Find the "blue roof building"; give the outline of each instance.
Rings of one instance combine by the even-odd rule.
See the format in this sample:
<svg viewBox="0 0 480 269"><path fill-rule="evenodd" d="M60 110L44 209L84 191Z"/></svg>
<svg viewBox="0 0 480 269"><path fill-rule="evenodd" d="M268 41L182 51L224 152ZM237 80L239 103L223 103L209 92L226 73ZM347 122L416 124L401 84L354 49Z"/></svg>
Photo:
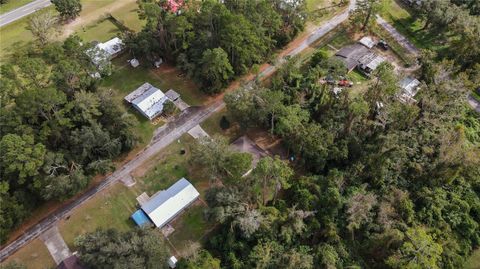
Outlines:
<svg viewBox="0 0 480 269"><path fill-rule="evenodd" d="M141 226L139 227L146 225L151 224L151 222L147 215L146 215L141 208L131 215L132 220L138 225L136 226Z"/></svg>

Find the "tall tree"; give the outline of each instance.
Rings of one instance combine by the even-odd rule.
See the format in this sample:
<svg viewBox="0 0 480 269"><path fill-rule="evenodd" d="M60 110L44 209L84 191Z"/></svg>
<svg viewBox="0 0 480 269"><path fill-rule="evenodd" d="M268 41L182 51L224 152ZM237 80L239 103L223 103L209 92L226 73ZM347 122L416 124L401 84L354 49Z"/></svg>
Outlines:
<svg viewBox="0 0 480 269"><path fill-rule="evenodd" d="M3 156L0 162L2 172L5 176L9 175L13 175L14 177L18 177L18 184L24 184L27 177L35 176L39 174L39 169L43 164L46 151L45 146L39 143L35 144L33 136L29 135L25 135L21 136L13 134L7 134L0 140L0 150Z"/></svg>
<svg viewBox="0 0 480 269"><path fill-rule="evenodd" d="M219 93L222 89L232 77L234 72L227 55L225 51L221 48L216 48L211 50L209 49L203 52L202 58L200 62L201 66L198 75L203 83L203 91L213 94L214 93Z"/></svg>
<svg viewBox="0 0 480 269"><path fill-rule="evenodd" d="M351 18L356 23L357 23L361 25L361 30L365 30L373 18L373 15L376 13L380 6L380 1L378 0L357 0L356 5Z"/></svg>
<svg viewBox="0 0 480 269"><path fill-rule="evenodd" d="M47 43L51 41L55 33L58 33L59 29L57 23L58 25L58 18L51 12L37 12L29 18L27 28L42 46L46 45Z"/></svg>
<svg viewBox="0 0 480 269"><path fill-rule="evenodd" d="M168 268L167 260L168 256L168 249L159 233L156 231L148 229L136 229L132 231L124 232L120 232L114 229L98 230L92 233L88 233L80 236L75 239L75 246L78 248L80 259L84 264L90 268L112 268L116 269L125 268L139 269L143 268L148 269L155 269Z"/></svg>
<svg viewBox="0 0 480 269"><path fill-rule="evenodd" d="M53 3L55 7L58 12L59 12L61 17L65 20L70 20L74 19L78 16L79 16L82 9L82 5L80 1L81 0L52 0L52 5Z"/></svg>
<svg viewBox="0 0 480 269"><path fill-rule="evenodd" d="M405 241L400 248L395 254L388 258L387 264L393 268L433 268L431 269L439 268L440 256L443 250L441 245L437 243L433 240L432 236L428 234L424 228L420 227L415 227L413 228L409 228L405 233Z"/></svg>
<svg viewBox="0 0 480 269"><path fill-rule="evenodd" d="M288 189L290 186L290 180L293 175L293 170L289 167L287 163L281 160L276 156L275 158L267 157L261 159L258 163L256 167L252 172L252 177L255 182L260 186L262 195L261 193L262 204L266 205L269 199L269 194L273 194L273 200L275 201L277 197L278 192L282 189Z"/></svg>

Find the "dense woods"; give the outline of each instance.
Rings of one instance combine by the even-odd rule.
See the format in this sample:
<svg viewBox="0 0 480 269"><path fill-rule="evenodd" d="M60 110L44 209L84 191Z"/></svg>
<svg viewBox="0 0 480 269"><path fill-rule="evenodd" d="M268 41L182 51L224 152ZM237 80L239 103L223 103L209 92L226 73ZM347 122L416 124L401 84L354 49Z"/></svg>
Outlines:
<svg viewBox="0 0 480 269"><path fill-rule="evenodd" d="M303 29L306 17L304 0L288 1L276 0L246 1L227 0L222 2L210 0L206 1L187 1L181 9L175 12L165 7L168 1L140 0L140 15L147 20L147 26L138 34L127 34L126 39L127 45L135 55L140 55L151 61L160 58L175 62L181 69L202 83L202 90L211 94L221 92L223 88L234 76L247 72L253 65L262 63L271 57L273 49L286 45L297 33Z"/></svg>
<svg viewBox="0 0 480 269"><path fill-rule="evenodd" d="M18 226L38 205L50 200L63 200L70 197L86 187L93 175L107 173L114 168L112 159L133 148L137 140L136 136L131 130L137 120L113 101L111 92L97 89L97 80L90 75L97 71L84 52L87 48L77 36L71 36L62 43L51 43L39 48L33 46L15 53L14 61L2 65L0 82L1 91L0 150L2 156L0 163L0 216L0 242L5 241L11 229Z"/></svg>
<svg viewBox="0 0 480 269"><path fill-rule="evenodd" d="M345 90L336 95L330 85L317 83L325 75L342 75L320 50L304 67L293 60L276 74L267 88L260 86L228 93L225 98L229 112L244 127L260 126L271 130L272 134L280 137L291 153L296 173L284 184L270 182L269 199L265 200L255 195L262 177L254 173L246 180L211 190L207 197L212 217L224 224L206 246L214 255L218 255L226 268L342 268L354 266L373 268L461 268L464 260L479 243L480 201L478 194L480 179L480 119L466 104L465 97L472 88L473 74L479 74L475 69L459 71L455 63L447 60L423 66L423 80L428 81L417 96L418 103L408 104L402 103L396 98L398 78L389 64L383 64L376 70L367 90L363 95L354 95ZM426 55L422 61L430 61Z"/></svg>

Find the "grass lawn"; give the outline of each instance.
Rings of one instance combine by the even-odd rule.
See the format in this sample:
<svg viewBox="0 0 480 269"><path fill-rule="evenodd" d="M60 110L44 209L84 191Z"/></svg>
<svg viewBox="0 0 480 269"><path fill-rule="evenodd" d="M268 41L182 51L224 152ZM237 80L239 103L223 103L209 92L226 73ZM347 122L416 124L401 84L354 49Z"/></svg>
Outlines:
<svg viewBox="0 0 480 269"><path fill-rule="evenodd" d="M11 262L16 262L17 264L21 264L25 265L29 269L44 269L55 268L55 263L48 250L44 244L40 239L36 239L12 255L5 260L0 266L1 267Z"/></svg>
<svg viewBox="0 0 480 269"><path fill-rule="evenodd" d="M229 116L226 107L220 111L217 112L211 116L199 125L211 136L216 135L221 135L229 138L230 142L232 142L241 136L243 133L241 129ZM230 128L223 130L220 126L220 121L224 115L230 123Z"/></svg>
<svg viewBox="0 0 480 269"><path fill-rule="evenodd" d="M82 6L82 10L80 14L80 16L84 16L94 11L104 7L116 1L123 1L121 0L81 0Z"/></svg>
<svg viewBox="0 0 480 269"><path fill-rule="evenodd" d="M76 32L83 40L88 41L95 41L104 42L109 40L117 36L121 33L120 29L108 19L103 19L98 22L89 26L83 27Z"/></svg>
<svg viewBox="0 0 480 269"><path fill-rule="evenodd" d="M28 41L29 42L33 40L33 36L30 31L26 29L28 22L28 16L27 16L0 28L0 60L3 60L11 54L14 50L26 45ZM37 12L47 12L55 10L53 7L49 7Z"/></svg>
<svg viewBox="0 0 480 269"><path fill-rule="evenodd" d="M425 30L421 30L425 23L422 20L414 18L408 9L394 0L385 0L379 12L385 20L389 21L397 30L408 38L413 44L419 48L426 48L437 51L443 49L445 45L442 45L442 38L441 34Z"/></svg>
<svg viewBox="0 0 480 269"><path fill-rule="evenodd" d="M308 20L306 27L308 29L332 17L340 10L346 6L338 6L338 1L332 0L306 0L306 8L307 12Z"/></svg>
<svg viewBox="0 0 480 269"><path fill-rule="evenodd" d="M112 16L113 16L118 20L122 22L125 26L132 30L137 32L141 30L146 23L146 21L144 20L140 20L137 13L138 9L138 4L135 2L133 2L113 12L112 11Z"/></svg>
<svg viewBox="0 0 480 269"><path fill-rule="evenodd" d="M114 227L119 230L125 231L134 227L134 223L129 218L136 208L137 203L135 198L142 192L135 187L128 188L119 183L100 193L72 213L69 219L63 220L59 223L59 230L68 246L73 249L74 239L78 236L85 233L94 231L98 228L109 228Z"/></svg>
<svg viewBox="0 0 480 269"><path fill-rule="evenodd" d="M0 60L3 60L10 55L13 49L20 47L33 40L33 36L31 35L30 31L26 29L28 18L32 15L30 15L0 28ZM88 15L88 14L93 12L115 2L115 0L82 0L82 10L79 18L82 19ZM10 0L9 3L1 6L1 12L7 9L8 6L12 5L17 6L21 2L24 4L32 0ZM40 12L55 11L54 7L52 6L36 12ZM108 28L106 33L103 28L103 34L108 34ZM97 38L102 33L98 33ZM78 32L82 32L81 28Z"/></svg>
<svg viewBox="0 0 480 269"><path fill-rule="evenodd" d="M194 139L190 135L186 134L179 139L180 143L177 141L172 143L159 154L153 158L146 164L144 166L147 170L141 170L133 174L139 179L137 184L150 195L155 194L158 190L166 189L180 178L182 177L186 177L193 182L194 178L188 177L188 161L190 157L191 147L192 143L194 143ZM185 154L180 153L181 150L185 150Z"/></svg>
<svg viewBox="0 0 480 269"><path fill-rule="evenodd" d="M176 250L182 253L184 249L188 248L188 245L192 242L199 241L203 241L204 238L207 232L213 227L214 223L210 223L205 219L204 214L206 206L198 202L186 210L183 214L179 219L175 221L173 225L175 228L175 230L169 237L170 242L175 246Z"/></svg>
<svg viewBox="0 0 480 269"><path fill-rule="evenodd" d="M169 89L173 89L179 93L182 99L190 105L201 105L207 98L207 96L200 92L197 85L187 78L180 76L180 72L174 67L164 64L158 69L147 68L142 66L135 68L130 67L126 61L130 58L128 54L121 57L119 57L113 61L115 67L113 74L102 81L101 86L114 89L118 92L118 98L122 99L129 93L144 83L147 82L159 88L165 92Z"/></svg>
<svg viewBox="0 0 480 269"><path fill-rule="evenodd" d="M464 267L466 269L480 269L480 249L476 249L472 254L467 260Z"/></svg>
<svg viewBox="0 0 480 269"><path fill-rule="evenodd" d="M10 11L20 7L29 3L33 1L34 0L11 0L6 3L0 5L0 14L2 14Z"/></svg>

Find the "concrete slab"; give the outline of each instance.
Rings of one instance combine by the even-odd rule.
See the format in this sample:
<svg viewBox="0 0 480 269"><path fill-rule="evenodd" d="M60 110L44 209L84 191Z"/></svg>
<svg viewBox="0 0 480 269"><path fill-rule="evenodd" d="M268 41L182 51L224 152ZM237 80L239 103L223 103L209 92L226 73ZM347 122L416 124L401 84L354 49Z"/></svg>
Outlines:
<svg viewBox="0 0 480 269"><path fill-rule="evenodd" d="M203 137L210 137L208 133L201 128L200 125L196 125L196 126L189 130L188 132L193 138L197 139Z"/></svg>
<svg viewBox="0 0 480 269"><path fill-rule="evenodd" d="M120 181L127 187L131 187L135 185L136 184L136 180L130 175L128 175L126 176L121 178Z"/></svg>
<svg viewBox="0 0 480 269"><path fill-rule="evenodd" d="M150 198L146 192L143 192L143 193L136 198L136 199L140 206L143 206Z"/></svg>
<svg viewBox="0 0 480 269"><path fill-rule="evenodd" d="M177 107L178 109L179 107L180 111L183 111L189 107L189 105L180 98L176 99L178 100L173 101L173 102Z"/></svg>
<svg viewBox="0 0 480 269"><path fill-rule="evenodd" d="M49 251L54 260L57 265L61 263L64 260L72 255L72 253L68 247L60 234L57 226L55 226L43 233L40 238L44 243Z"/></svg>

